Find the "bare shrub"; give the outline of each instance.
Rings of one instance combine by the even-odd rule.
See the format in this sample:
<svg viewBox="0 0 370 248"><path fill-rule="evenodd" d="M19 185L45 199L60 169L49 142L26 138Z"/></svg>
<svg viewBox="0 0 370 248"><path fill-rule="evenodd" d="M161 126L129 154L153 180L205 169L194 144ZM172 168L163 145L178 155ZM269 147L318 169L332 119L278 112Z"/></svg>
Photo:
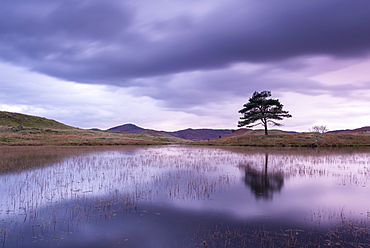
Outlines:
<svg viewBox="0 0 370 248"><path fill-rule="evenodd" d="M327 126L321 125L316 125L314 126L313 126L310 128L309 129L310 132L313 132L324 133L328 132L328 130Z"/></svg>

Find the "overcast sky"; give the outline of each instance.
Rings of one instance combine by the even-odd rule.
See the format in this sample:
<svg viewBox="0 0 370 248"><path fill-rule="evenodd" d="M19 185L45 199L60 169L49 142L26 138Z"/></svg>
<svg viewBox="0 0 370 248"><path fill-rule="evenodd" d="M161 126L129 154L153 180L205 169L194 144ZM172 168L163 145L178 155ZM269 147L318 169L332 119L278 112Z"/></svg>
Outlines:
<svg viewBox="0 0 370 248"><path fill-rule="evenodd" d="M155 0L1 0L0 5L0 110L36 115L56 120L75 127L104 129L127 123L133 123L141 127L168 131L189 128L236 128L240 116L239 111L255 91L271 90L273 98L278 98L293 117L283 121L283 130L307 131L312 125L326 125L329 130L356 128L370 125L370 0L314 0L304 1L282 0Z"/></svg>

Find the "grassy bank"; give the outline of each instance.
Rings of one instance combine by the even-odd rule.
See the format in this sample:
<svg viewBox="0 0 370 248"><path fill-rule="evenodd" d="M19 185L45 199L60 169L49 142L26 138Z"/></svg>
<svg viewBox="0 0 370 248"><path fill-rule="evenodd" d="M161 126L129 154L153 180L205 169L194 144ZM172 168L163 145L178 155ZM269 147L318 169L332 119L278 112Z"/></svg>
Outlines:
<svg viewBox="0 0 370 248"><path fill-rule="evenodd" d="M185 141L177 138L143 135L120 133L112 133L100 131L95 131L79 129L49 129L29 127L4 127L0 127L0 145L8 145L12 146L19 145L33 145L37 146L48 145L142 145L161 144L184 143Z"/></svg>
<svg viewBox="0 0 370 248"><path fill-rule="evenodd" d="M66 125L57 121L41 117L9 112L0 111L0 145L18 146L19 145L32 145L36 146L51 145L138 145L161 144L186 143L186 141L175 137L158 134L154 135L139 134L119 133L114 133L81 129Z"/></svg>
<svg viewBox="0 0 370 248"><path fill-rule="evenodd" d="M269 135L249 134L225 137L213 140L205 141L189 141L170 136L121 133L113 133L101 131L96 131L72 128L73 129L56 129L28 127L16 127L2 126L0 129L0 146L8 145L12 146L19 145L92 145L151 145L156 144L160 145L167 144L183 144L206 145L231 146L292 147L332 147L355 146L370 146L370 134L323 134L311 133L273 134Z"/></svg>
<svg viewBox="0 0 370 248"><path fill-rule="evenodd" d="M241 129L218 139L206 141L190 141L178 138L162 132L152 132L144 134L116 133L101 131L81 129L66 125L57 121L40 117L10 112L0 111L0 145L8 145L12 146L19 145L103 145L138 145L161 144L185 144L189 143L198 145L243 146L265 146L288 147L330 147L353 146L370 146L370 133L347 134L341 133L327 133L323 134L315 133L288 133L278 130L270 130L270 135L266 136L261 130Z"/></svg>
<svg viewBox="0 0 370 248"><path fill-rule="evenodd" d="M323 134L315 133L287 133L285 134L257 135L253 134L247 134L235 136L223 137L215 140L194 142L197 144L204 145L239 146L264 146L287 147L331 147L354 146L370 146L370 134L366 133L361 134L337 134L327 133Z"/></svg>

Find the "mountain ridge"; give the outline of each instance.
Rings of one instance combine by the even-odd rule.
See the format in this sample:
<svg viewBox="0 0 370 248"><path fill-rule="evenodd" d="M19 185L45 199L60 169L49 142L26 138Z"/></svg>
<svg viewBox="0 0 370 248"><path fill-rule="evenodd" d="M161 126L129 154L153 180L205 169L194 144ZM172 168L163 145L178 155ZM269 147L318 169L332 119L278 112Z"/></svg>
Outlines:
<svg viewBox="0 0 370 248"><path fill-rule="evenodd" d="M370 126L366 126L364 127L353 129L337 130L329 131L326 133L363 133L370 132Z"/></svg>
<svg viewBox="0 0 370 248"><path fill-rule="evenodd" d="M111 132L116 132L139 133L149 133L151 134L156 133L160 133L170 135L179 138L189 140L209 140L219 138L223 136L231 133L236 130L230 129L209 129L205 128L199 129L194 129L190 128L176 131L159 131L150 129L146 129L135 125L136 124L129 123L107 129L106 131Z"/></svg>
<svg viewBox="0 0 370 248"><path fill-rule="evenodd" d="M143 128L131 123L129 123L107 129L106 131L111 132L117 132L138 133L149 134L158 133L170 135L179 138L189 140L212 140L217 139L223 137L229 137L248 134L251 135L260 135L264 134L264 130L260 129L250 129L246 128L234 129L217 129L203 128L197 129L189 128L181 130L175 131L160 131L149 129ZM370 132L370 126L367 126L359 128L354 129L338 130L334 130L326 133L350 133L350 134ZM271 129L270 128L269 133L272 134L298 133L294 131L287 131Z"/></svg>

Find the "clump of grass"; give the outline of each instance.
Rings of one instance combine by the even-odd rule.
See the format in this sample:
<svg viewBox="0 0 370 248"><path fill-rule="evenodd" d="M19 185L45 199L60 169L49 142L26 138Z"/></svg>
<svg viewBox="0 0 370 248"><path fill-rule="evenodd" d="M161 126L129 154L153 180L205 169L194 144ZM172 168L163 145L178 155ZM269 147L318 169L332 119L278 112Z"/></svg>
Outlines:
<svg viewBox="0 0 370 248"><path fill-rule="evenodd" d="M0 231L0 241L3 245L3 247L4 247L6 240L7 233L7 229L5 228L1 228Z"/></svg>
<svg viewBox="0 0 370 248"><path fill-rule="evenodd" d="M212 247L239 248L244 247L258 247L262 248L277 247L300 247L304 248L317 247L370 247L370 229L367 223L351 221L348 221L338 224L331 228L320 230L304 230L297 228L286 229L280 228L270 229L260 225L255 226L238 228L226 226L216 226L214 229L206 231L198 231L191 240L191 244L185 247L195 247L199 248Z"/></svg>

